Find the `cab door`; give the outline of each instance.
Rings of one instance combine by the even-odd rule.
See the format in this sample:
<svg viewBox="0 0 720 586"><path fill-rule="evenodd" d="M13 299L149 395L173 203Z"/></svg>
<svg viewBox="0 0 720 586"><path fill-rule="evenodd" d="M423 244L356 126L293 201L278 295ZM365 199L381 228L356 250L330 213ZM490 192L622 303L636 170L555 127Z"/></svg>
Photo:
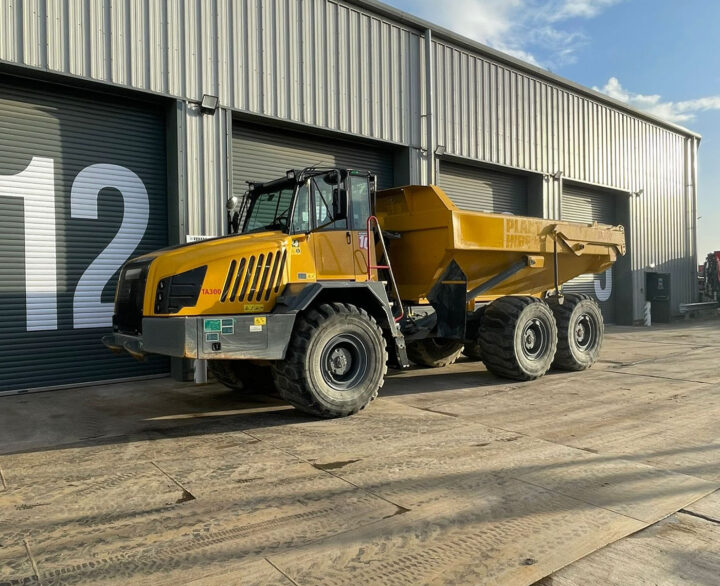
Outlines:
<svg viewBox="0 0 720 586"><path fill-rule="evenodd" d="M349 214L350 225L353 241L353 249L354 269L357 280L367 280L368 268L368 258L372 259L370 264L377 264L375 261L374 240L367 230L367 221L370 214L370 202L369 179L367 174L360 174L356 172L351 172L347 179L348 191L350 199Z"/></svg>
<svg viewBox="0 0 720 586"><path fill-rule="evenodd" d="M315 259L317 280L355 280L355 274L353 255L353 237L349 227L349 219L345 219L331 222L332 214L333 189L343 189L343 182L327 180L331 174L314 177L310 180L315 229L311 235Z"/></svg>

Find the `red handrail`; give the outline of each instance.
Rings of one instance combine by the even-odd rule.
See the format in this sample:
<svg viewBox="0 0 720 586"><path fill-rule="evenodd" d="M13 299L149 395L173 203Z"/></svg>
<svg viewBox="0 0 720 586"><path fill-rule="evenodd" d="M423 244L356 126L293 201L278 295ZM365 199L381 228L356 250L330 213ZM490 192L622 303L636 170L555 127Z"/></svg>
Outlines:
<svg viewBox="0 0 720 586"><path fill-rule="evenodd" d="M367 218L366 227L368 240L367 247L367 274L368 280L372 280L372 270L385 269L389 271L390 277L400 311L400 315L394 318L395 322L399 322L404 317L404 309L400 297L399 290L396 283L390 261L390 259L377 216L372 215ZM387 265L376 265L371 263L371 252L370 235L373 231L372 222L377 227L379 239L382 245L385 256L387 260Z"/></svg>

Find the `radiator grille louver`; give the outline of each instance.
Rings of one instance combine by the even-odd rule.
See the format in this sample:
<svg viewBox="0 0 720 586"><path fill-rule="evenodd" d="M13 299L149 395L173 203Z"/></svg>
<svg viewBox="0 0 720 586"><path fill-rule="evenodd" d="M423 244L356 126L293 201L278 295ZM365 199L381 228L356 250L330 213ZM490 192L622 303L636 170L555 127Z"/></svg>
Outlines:
<svg viewBox="0 0 720 586"><path fill-rule="evenodd" d="M277 293L279 289L281 281L287 254L286 251L283 251L279 269L274 289L274 292Z"/></svg>
<svg viewBox="0 0 720 586"><path fill-rule="evenodd" d="M281 283L287 252L283 250L281 251L263 253L258 256L252 255L248 257L230 261L224 286L222 290L220 302L246 302L269 300L271 293L277 293Z"/></svg>
<svg viewBox="0 0 720 586"><path fill-rule="evenodd" d="M248 257L249 258L242 288L238 297L238 301L243 301L246 293L248 289L249 285L255 262L255 256Z"/></svg>
<svg viewBox="0 0 720 586"><path fill-rule="evenodd" d="M228 272L224 286L221 295L221 302L225 302L227 298L233 278L235 270L236 265L236 261L232 260L229 267Z"/></svg>
<svg viewBox="0 0 720 586"><path fill-rule="evenodd" d="M244 257L240 262L237 272L233 287L229 299L231 302L235 301L236 296L242 279L247 261Z"/></svg>

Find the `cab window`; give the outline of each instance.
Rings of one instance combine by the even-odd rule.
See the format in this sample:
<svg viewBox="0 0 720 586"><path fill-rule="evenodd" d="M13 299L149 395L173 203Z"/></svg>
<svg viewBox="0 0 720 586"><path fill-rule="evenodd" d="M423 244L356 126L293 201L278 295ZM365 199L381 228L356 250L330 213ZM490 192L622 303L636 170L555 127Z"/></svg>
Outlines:
<svg viewBox="0 0 720 586"><path fill-rule="evenodd" d="M298 187L296 200L291 229L292 233L304 233L310 231L310 202L308 185L306 183Z"/></svg>
<svg viewBox="0 0 720 586"><path fill-rule="evenodd" d="M264 230L287 230L290 211L293 195L293 189L290 187L259 193L254 196L245 223L243 233Z"/></svg>
<svg viewBox="0 0 720 586"><path fill-rule="evenodd" d="M352 230L366 230L367 220L370 214L369 187L367 177L357 176L350 176L351 218Z"/></svg>
<svg viewBox="0 0 720 586"><path fill-rule="evenodd" d="M314 209L314 213L315 227L324 230L343 230L347 229L347 219L331 222L332 216L333 190L339 187L331 178L331 174L326 175L313 177L311 181Z"/></svg>

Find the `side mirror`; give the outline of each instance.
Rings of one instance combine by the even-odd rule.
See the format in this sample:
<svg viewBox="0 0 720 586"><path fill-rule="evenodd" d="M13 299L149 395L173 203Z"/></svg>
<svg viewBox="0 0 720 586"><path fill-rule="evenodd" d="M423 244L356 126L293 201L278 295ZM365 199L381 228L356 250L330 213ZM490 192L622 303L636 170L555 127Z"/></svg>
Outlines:
<svg viewBox="0 0 720 586"><path fill-rule="evenodd" d="M227 201L226 206L227 212L228 234L235 234L239 232L239 228L240 216L238 211L236 211L240 201L237 196L231 196Z"/></svg>
<svg viewBox="0 0 720 586"><path fill-rule="evenodd" d="M341 188L335 188L333 191L333 199L332 203L333 221L342 220L346 219L348 214L348 195L346 190Z"/></svg>
<svg viewBox="0 0 720 586"><path fill-rule="evenodd" d="M232 196L227 200L226 204L226 208L228 212L233 212L237 207L239 203L239 198L236 196Z"/></svg>

